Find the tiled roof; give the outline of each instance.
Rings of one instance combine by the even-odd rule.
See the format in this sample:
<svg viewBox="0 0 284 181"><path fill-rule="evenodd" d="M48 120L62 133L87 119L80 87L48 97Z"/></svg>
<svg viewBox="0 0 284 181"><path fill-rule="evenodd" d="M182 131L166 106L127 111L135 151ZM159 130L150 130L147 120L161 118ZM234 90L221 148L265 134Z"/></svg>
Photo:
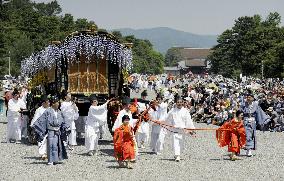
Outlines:
<svg viewBox="0 0 284 181"><path fill-rule="evenodd" d="M208 55L209 55L211 50L208 48L181 48L180 51L182 56L184 60L193 59L206 59Z"/></svg>

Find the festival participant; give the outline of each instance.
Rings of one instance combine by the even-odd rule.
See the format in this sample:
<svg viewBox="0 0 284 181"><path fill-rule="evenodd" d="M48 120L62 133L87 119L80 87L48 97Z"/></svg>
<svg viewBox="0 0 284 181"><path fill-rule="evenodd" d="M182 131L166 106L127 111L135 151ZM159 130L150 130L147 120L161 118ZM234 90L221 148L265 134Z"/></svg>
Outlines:
<svg viewBox="0 0 284 181"><path fill-rule="evenodd" d="M38 141L42 141L44 138L47 131L47 149L48 165L53 165L64 159L68 159L67 154L63 141L67 141L67 136L69 132L70 134L70 128L67 127L64 121L62 113L58 108L59 108L59 99L56 97L52 97L50 100L51 107L46 110L37 120L33 125L33 127L37 136Z"/></svg>
<svg viewBox="0 0 284 181"><path fill-rule="evenodd" d="M12 92L14 92L10 90L6 90L3 97L4 97L4 100L6 108L6 115L7 117L8 109L8 104L9 100L13 98Z"/></svg>
<svg viewBox="0 0 284 181"><path fill-rule="evenodd" d="M240 149L244 147L246 143L246 139L245 130L243 122L243 115L242 111L238 110L236 113L236 117L229 121L224 123L217 131L217 139L221 147L229 145L228 146L228 152L231 152L230 158L233 162L234 161L238 159L237 155L240 154Z"/></svg>
<svg viewBox="0 0 284 181"><path fill-rule="evenodd" d="M70 127L71 131L71 132L68 136L68 148L72 150L73 150L73 146L77 145L76 138L76 133L75 120L77 120L79 116L79 112L78 108L75 103L76 102L71 101L72 98L71 93L67 93L66 91L65 96L65 100L61 103L61 107L60 108L62 112L64 119L64 120L68 127Z"/></svg>
<svg viewBox="0 0 284 181"><path fill-rule="evenodd" d="M17 144L21 143L21 116L20 111L24 109L26 109L25 103L20 99L19 98L20 93L19 92L17 89L15 89L12 94L13 98L9 100L8 104L7 121L8 119L7 130L7 136L6 138L8 143L12 141L13 140L15 140Z"/></svg>
<svg viewBox="0 0 284 181"><path fill-rule="evenodd" d="M248 151L246 153L248 157L251 157L252 155L252 150L255 150L256 148L256 126L257 124L262 125L264 124L265 120L269 119L269 118L262 110L256 101L254 101L254 97L252 93L248 92L250 93L247 94L246 101L241 107L241 109L244 113L244 123L246 131L246 145L245 149Z"/></svg>
<svg viewBox="0 0 284 181"><path fill-rule="evenodd" d="M90 156L97 155L98 147L98 142L100 134L99 125L100 127L101 122L106 122L107 120L107 104L108 104L110 100L105 103L102 105L98 106L98 101L96 96L95 95L91 95L90 98L91 105L89 109L88 116L86 121L85 132L86 133L85 138L85 146L88 152L89 157Z"/></svg>
<svg viewBox="0 0 284 181"><path fill-rule="evenodd" d="M122 125L118 128L115 129L114 134L113 140L114 144L114 149L115 157L118 162L120 167L124 167L123 162L124 160L126 162L126 166L128 169L132 169L131 161L135 159L135 142L133 128L129 125L130 121L130 117L128 115L124 115L123 117L122 115Z"/></svg>
<svg viewBox="0 0 284 181"><path fill-rule="evenodd" d="M166 134L166 130L159 125L155 123L152 124L151 139L151 148L154 153L158 155L160 154L163 149L164 139ZM152 108L149 112L151 120L152 119L156 121L164 121L167 116L167 110L168 104L164 102L163 103L163 99L162 95L158 94L156 98L156 103L157 103L154 108Z"/></svg>
<svg viewBox="0 0 284 181"><path fill-rule="evenodd" d="M35 113L30 125L32 127L33 125L37 120L45 111L49 106L50 104L48 97L46 95L42 95L41 98L41 105L40 107L36 109Z"/></svg>
<svg viewBox="0 0 284 181"><path fill-rule="evenodd" d="M31 122L30 126L33 127L34 124L37 120L49 107L50 103L48 97L46 95L42 95L41 100L41 107L37 108L35 112L34 116ZM46 134L43 139L42 141L38 142L39 152L40 155L42 160L46 160L47 158L47 142L46 137L47 139L47 134Z"/></svg>
<svg viewBox="0 0 284 181"><path fill-rule="evenodd" d="M170 130L172 130L174 132L172 136L173 140L173 144L175 161L179 162L180 160L180 156L183 149L184 135L181 133L183 133L182 129L184 128L188 128L193 129L195 128L192 121L191 116L189 112L186 108L183 107L183 100L181 97L177 96L176 99L175 103L176 103L175 107L170 110L165 120L167 124L174 126L175 128ZM194 134L194 132L192 131L185 131L191 134Z"/></svg>
<svg viewBox="0 0 284 181"><path fill-rule="evenodd" d="M149 139L149 135L150 127L148 122L144 121L141 124L141 125L138 130L137 137L137 141L138 147L145 148L145 144L147 143ZM141 94L141 99L138 99L137 101L138 108L138 112L141 113L146 110L149 105L149 101L146 100L146 98L148 95L146 90L144 90Z"/></svg>
<svg viewBox="0 0 284 181"><path fill-rule="evenodd" d="M28 128L29 114L29 110L25 109L26 110L21 110L21 135L22 139L24 139L26 141L28 137ZM27 108L27 96L29 92L27 87L25 86L24 86L20 89L19 90L20 94L19 99L21 99L23 103L24 103L26 108Z"/></svg>
<svg viewBox="0 0 284 181"><path fill-rule="evenodd" d="M128 115L130 119L129 125L133 128L134 128L134 122L132 116L132 114L130 108L130 98L128 97L124 97L122 100L122 105L123 109L119 112L116 120L113 126L112 131L115 131L115 129L119 128L122 123L122 118L124 115Z"/></svg>

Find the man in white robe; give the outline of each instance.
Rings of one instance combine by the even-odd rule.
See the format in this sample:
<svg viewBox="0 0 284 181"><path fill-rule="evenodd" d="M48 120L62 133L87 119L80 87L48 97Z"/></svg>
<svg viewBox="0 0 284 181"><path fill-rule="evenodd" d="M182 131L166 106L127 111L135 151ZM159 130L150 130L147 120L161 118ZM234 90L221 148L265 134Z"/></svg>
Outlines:
<svg viewBox="0 0 284 181"><path fill-rule="evenodd" d="M44 112L49 106L50 104L48 99L47 96L43 95L41 98L41 102L42 102L40 107L36 109L35 113L30 125L32 127L35 122Z"/></svg>
<svg viewBox="0 0 284 181"><path fill-rule="evenodd" d="M73 150L73 146L77 145L76 138L76 131L75 120L77 120L79 116L79 112L78 108L74 102L70 100L73 98L69 92L65 97L65 101L62 102L60 108L63 115L64 120L67 126L70 127L71 131L71 132L68 136L68 145L69 149Z"/></svg>
<svg viewBox="0 0 284 181"><path fill-rule="evenodd" d="M7 127L7 134L6 139L8 143L15 139L16 143L21 143L21 125L22 123L20 111L27 108L26 107L25 104L22 99L19 99L19 97L20 93L15 89L12 94L13 98L9 100L8 104L7 119L8 122Z"/></svg>
<svg viewBox="0 0 284 181"><path fill-rule="evenodd" d="M21 120L22 118L21 125L21 134L22 138L27 139L28 135L27 132L28 134L28 124L29 118L27 110L23 111L25 112L21 112ZM27 96L29 92L27 88L24 86L21 91L20 96L20 100L21 98L25 105L26 108L27 102Z"/></svg>
<svg viewBox="0 0 284 181"><path fill-rule="evenodd" d="M149 138L150 127L148 122L143 121L140 126L136 135L136 136L138 147L145 148L145 144L148 142ZM138 112L141 113L146 110L149 105L149 101L146 101L146 99L147 95L148 95L146 90L144 90L141 94L141 99L138 99L137 106L138 104Z"/></svg>
<svg viewBox="0 0 284 181"><path fill-rule="evenodd" d="M90 97L91 105L89 109L85 127L85 145L89 156L93 156L95 154L96 156L98 149L98 142L100 134L99 131L100 131L99 128L100 124L103 124L100 122L106 122L107 120L107 104L110 102L108 101L102 105L98 106L98 102L97 98L94 95Z"/></svg>
<svg viewBox="0 0 284 181"><path fill-rule="evenodd" d="M189 112L186 108L183 107L183 103L184 101L179 97L177 97L176 100L176 106L170 110L165 120L167 124L169 124L175 127L174 129L169 129L174 132L172 136L173 140L173 144L175 159L175 161L179 162L181 153L184 147L184 132L183 128L188 128L193 129L195 128L192 121L191 116ZM195 132L191 131L185 131L185 133L189 133L192 134Z"/></svg>
<svg viewBox="0 0 284 181"><path fill-rule="evenodd" d="M152 123L151 139L151 143L150 146L152 150L155 154L159 155L160 153L163 149L164 139L166 134L166 130L159 125L155 123ZM153 108L149 111L150 117L152 120L159 121L165 121L165 119L167 116L167 110L168 104L164 102L162 102L162 97L159 93L156 98L157 105L155 107L155 111Z"/></svg>
<svg viewBox="0 0 284 181"><path fill-rule="evenodd" d="M125 97L122 101L122 104L123 108L119 113L115 122L113 126L112 131L116 131L114 130L118 128L122 125L122 118L124 115L128 115L130 119L129 124L133 129L135 125L133 118L132 119L132 114L130 110L130 99L129 97Z"/></svg>

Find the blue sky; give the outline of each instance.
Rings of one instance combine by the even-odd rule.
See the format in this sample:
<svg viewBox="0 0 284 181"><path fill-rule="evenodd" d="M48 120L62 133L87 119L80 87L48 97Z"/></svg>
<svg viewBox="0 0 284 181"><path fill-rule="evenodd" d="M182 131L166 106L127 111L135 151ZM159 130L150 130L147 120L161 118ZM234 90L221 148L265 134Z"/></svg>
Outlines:
<svg viewBox="0 0 284 181"><path fill-rule="evenodd" d="M107 29L122 28L131 28L136 29L158 27L168 27L192 33L212 35L221 34L226 29L231 28L234 24L234 20L241 16L251 16L255 14L260 14L264 18L271 12L278 12L282 17L282 27L284 24L284 0L202 0L57 0L63 9L63 13L71 13L76 18L87 18L88 20L92 20L101 28ZM34 0L37 2L48 2L52 0Z"/></svg>

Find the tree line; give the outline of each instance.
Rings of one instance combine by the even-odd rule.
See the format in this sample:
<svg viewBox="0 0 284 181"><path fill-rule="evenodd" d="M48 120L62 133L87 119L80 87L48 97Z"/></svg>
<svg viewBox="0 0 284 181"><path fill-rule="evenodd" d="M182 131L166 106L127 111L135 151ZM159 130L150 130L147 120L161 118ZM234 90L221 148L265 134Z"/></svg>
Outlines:
<svg viewBox="0 0 284 181"><path fill-rule="evenodd" d="M36 3L29 0L12 0L8 1L2 0L0 2L0 75L2 76L8 73L8 61L7 57L11 57L11 75L20 75L20 64L23 59L30 56L32 53L37 52L44 48L52 41L56 40L63 41L71 32L78 31L89 29L91 27L97 27L98 31L105 31L107 30L98 28L94 21L90 21L84 18L75 19L71 14L62 14L62 9L56 0L48 3ZM138 39L133 36L122 36L121 33L116 31L117 32L111 32L122 42L133 43L133 71L140 73L151 73L155 74L162 73L163 69L163 63L164 59L163 55L154 50L152 44L147 40Z"/></svg>
<svg viewBox="0 0 284 181"><path fill-rule="evenodd" d="M208 58L211 62L212 67L211 71L217 74L221 74L228 77L236 77L240 74L248 76L271 78L284 78L284 27L281 27L281 18L278 12L274 13L270 13L263 21L260 15L248 16L241 17L236 20L234 26L230 29L225 30L217 39L218 44L212 48L214 50Z"/></svg>

